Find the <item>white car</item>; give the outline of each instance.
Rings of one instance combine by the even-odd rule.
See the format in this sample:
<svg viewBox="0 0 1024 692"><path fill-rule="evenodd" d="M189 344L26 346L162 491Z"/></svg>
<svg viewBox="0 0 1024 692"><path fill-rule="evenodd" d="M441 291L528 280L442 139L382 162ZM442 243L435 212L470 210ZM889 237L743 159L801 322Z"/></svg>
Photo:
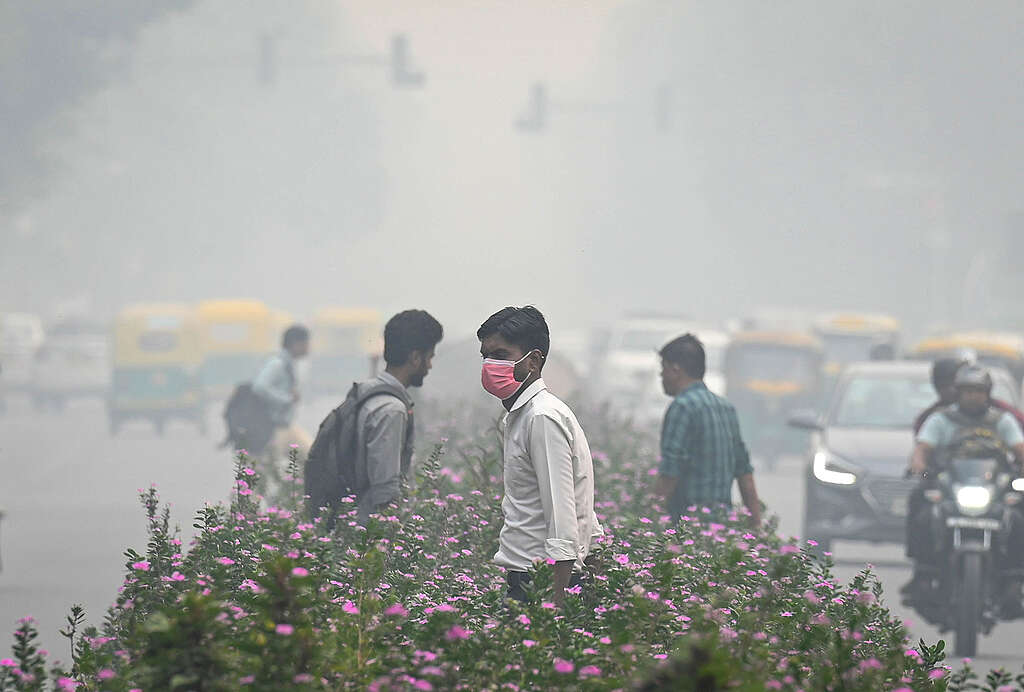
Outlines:
<svg viewBox="0 0 1024 692"><path fill-rule="evenodd" d="M66 320L53 326L49 331L46 342L37 352L34 360L33 397L37 408L51 407L60 410L69 399L84 397L100 397L106 395L109 388L111 376L110 331L106 326L83 320Z"/></svg>
<svg viewBox="0 0 1024 692"><path fill-rule="evenodd" d="M723 372L724 351L730 337L725 332L706 325L683 320L659 318L627 319L613 329L607 354L599 371L602 395L621 409L631 413L635 419L642 421L660 420L668 401L661 388L659 350L672 339L687 333L694 333L704 344L707 361L706 385L717 394L724 394L725 382Z"/></svg>
<svg viewBox="0 0 1024 692"><path fill-rule="evenodd" d="M33 374L33 360L38 349L43 345L45 337L41 319L35 315L26 313L7 313L0 316L0 383L6 391L17 390L27 390L30 386Z"/></svg>

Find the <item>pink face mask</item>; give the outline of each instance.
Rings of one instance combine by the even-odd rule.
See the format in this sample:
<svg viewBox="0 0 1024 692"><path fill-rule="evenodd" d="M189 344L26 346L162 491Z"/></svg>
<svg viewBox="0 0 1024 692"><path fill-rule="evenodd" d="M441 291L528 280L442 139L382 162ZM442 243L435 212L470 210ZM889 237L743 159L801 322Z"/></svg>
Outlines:
<svg viewBox="0 0 1024 692"><path fill-rule="evenodd" d="M484 390L501 400L506 400L518 392L523 383L515 379L514 374L516 365L526 359L531 354L529 353L518 361L511 361L491 359L483 359L481 380Z"/></svg>

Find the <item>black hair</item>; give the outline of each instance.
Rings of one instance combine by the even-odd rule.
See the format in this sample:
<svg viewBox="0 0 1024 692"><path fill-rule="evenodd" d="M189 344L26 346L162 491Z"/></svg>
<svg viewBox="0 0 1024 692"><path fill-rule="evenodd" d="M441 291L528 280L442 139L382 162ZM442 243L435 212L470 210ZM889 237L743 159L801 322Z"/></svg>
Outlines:
<svg viewBox="0 0 1024 692"><path fill-rule="evenodd" d="M942 358L935 361L932 366L931 377L933 387L937 390L944 387L952 386L957 372L967 361L955 358Z"/></svg>
<svg viewBox="0 0 1024 692"><path fill-rule="evenodd" d="M536 307L528 305L521 308L507 307L491 315L480 327L477 332L477 337L481 341L490 336L497 334L510 343L519 347L525 352L538 350L547 357L550 346L550 336L548 326L543 315Z"/></svg>
<svg viewBox="0 0 1024 692"><path fill-rule="evenodd" d="M394 315L387 323L384 330L384 360L388 366L400 366L406 364L414 350L426 355L443 339L443 326L425 310L407 310Z"/></svg>
<svg viewBox="0 0 1024 692"><path fill-rule="evenodd" d="M286 350L296 343L308 342L310 338L310 330L301 324L294 324L285 331L282 338L282 345Z"/></svg>
<svg viewBox="0 0 1024 692"><path fill-rule="evenodd" d="M706 371L706 355L703 345L699 339L692 334L688 333L674 339L661 348L659 355L666 361L680 366L693 379L702 380Z"/></svg>

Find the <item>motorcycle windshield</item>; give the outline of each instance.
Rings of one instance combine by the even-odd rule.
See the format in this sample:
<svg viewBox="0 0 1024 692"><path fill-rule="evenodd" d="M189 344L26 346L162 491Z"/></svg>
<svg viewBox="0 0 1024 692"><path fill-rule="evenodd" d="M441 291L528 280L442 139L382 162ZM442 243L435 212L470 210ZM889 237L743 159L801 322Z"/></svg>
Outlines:
<svg viewBox="0 0 1024 692"><path fill-rule="evenodd" d="M992 482L999 470L999 462L992 459L955 459L952 463L952 467L956 480L960 483L966 485L985 485Z"/></svg>

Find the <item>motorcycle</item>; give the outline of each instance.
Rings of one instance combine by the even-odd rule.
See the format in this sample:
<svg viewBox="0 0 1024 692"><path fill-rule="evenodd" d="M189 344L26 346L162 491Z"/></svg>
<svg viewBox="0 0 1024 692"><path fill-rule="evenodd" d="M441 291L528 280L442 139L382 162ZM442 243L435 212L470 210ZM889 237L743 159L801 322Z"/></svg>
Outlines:
<svg viewBox="0 0 1024 692"><path fill-rule="evenodd" d="M953 631L955 635L955 655L962 657L976 656L979 631L988 635L999 620L1014 619L1018 614L1005 610L1003 598L1007 581L1021 577L1020 571L1006 568L1007 538L1015 514L1024 501L1024 478L1017 478L1004 452L1000 451L983 455L956 455L935 475L933 484L923 492L930 506L930 523L933 543L944 557L934 566L921 565L930 578L928 588L909 603L927 620L943 632Z"/></svg>

